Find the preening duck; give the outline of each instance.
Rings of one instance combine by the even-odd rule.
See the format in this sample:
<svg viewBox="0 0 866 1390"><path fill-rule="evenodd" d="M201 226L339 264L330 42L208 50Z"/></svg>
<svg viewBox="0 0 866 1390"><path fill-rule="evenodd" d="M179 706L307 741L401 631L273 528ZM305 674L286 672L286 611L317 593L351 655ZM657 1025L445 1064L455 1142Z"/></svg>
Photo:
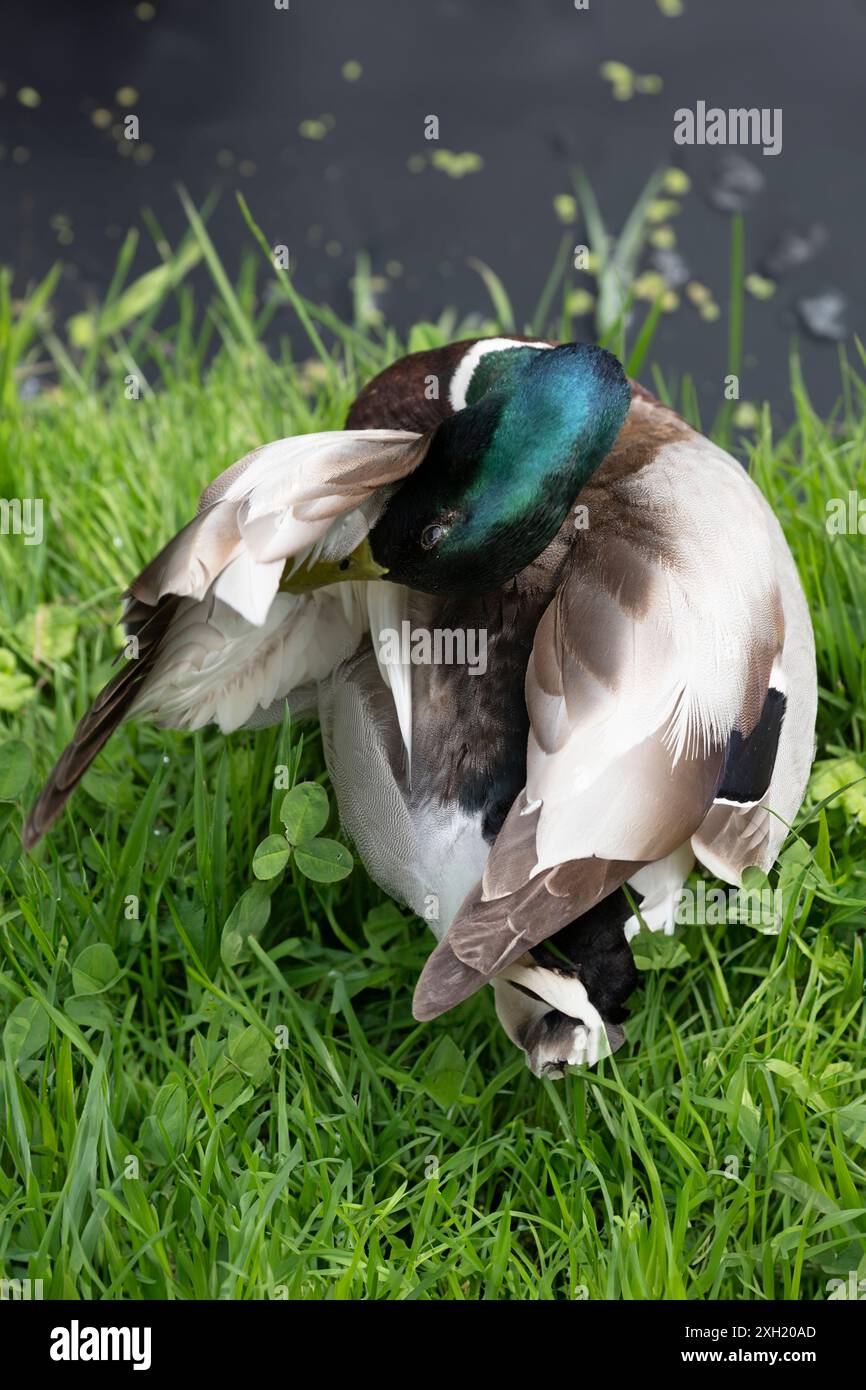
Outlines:
<svg viewBox="0 0 866 1390"><path fill-rule="evenodd" d="M87 711L27 819L23 840L29 848L46 832L115 726L128 717L191 730L215 721L224 732L279 720L287 700L294 714L317 713L341 817L374 881L429 922L438 940L415 989L414 1016L431 1020L490 982L501 1022L537 1075L559 1075L568 1064L592 1064L623 1041L624 1005L637 980L628 940L637 928L629 896L650 928L671 930L675 903L695 860L726 883L739 884L747 866L771 867L802 800L813 755L817 688L811 621L792 557L770 506L739 464L625 375L613 355L593 346L494 337L403 357L367 385L352 405L344 430L277 441L236 462L205 491L197 515L129 587L123 616L133 655ZM380 637L407 622L414 631L486 634L485 674L459 664L409 664L390 655Z"/></svg>

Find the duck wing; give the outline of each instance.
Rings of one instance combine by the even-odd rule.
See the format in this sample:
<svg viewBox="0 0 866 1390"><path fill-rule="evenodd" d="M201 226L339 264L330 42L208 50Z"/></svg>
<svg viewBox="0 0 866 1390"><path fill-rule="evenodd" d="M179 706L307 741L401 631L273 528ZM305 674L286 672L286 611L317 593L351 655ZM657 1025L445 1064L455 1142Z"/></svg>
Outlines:
<svg viewBox="0 0 866 1390"><path fill-rule="evenodd" d="M197 514L136 578L125 595L126 660L85 713L30 812L21 838L31 848L55 821L72 792L115 728L128 717L146 717L163 726L194 729L215 721L224 732L278 718L286 697L298 693L297 707L312 704L315 683L355 650L371 623L368 591L398 588L352 581L307 593L281 591L281 581L310 562L347 558L369 533L395 485L417 466L427 446L426 437L402 430L347 430L287 438L254 450L220 475L203 493ZM398 671L382 670L401 712L405 699ZM378 592L372 600L378 611L384 600Z"/></svg>
<svg viewBox="0 0 866 1390"><path fill-rule="evenodd" d="M427 1020L450 1008L594 906L646 864L658 862L695 837L720 795L736 782L741 797L750 778L764 783L755 793L759 800L774 766L780 720L764 710L785 641L785 615L779 571L778 526L761 494L735 460L680 422L667 421L658 406L637 398L614 451L579 499L586 507L586 528L575 539L571 566L537 629L525 683L530 724L526 782L495 840L483 877L428 960L415 993L414 1016ZM807 761L785 784L799 806L808 769ZM664 419L664 429L653 438L654 421Z"/></svg>

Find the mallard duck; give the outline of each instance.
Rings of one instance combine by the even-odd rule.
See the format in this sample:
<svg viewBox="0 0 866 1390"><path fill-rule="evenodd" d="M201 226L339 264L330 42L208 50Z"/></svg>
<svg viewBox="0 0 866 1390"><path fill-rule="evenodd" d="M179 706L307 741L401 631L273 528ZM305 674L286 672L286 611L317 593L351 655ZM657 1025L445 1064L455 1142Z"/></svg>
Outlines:
<svg viewBox="0 0 866 1390"><path fill-rule="evenodd" d="M414 990L414 1015L429 1021L491 983L500 1022L538 1076L559 1076L570 1065L591 1065L624 1042L625 1002L637 980L629 942L639 923L670 931L676 901L695 862L733 886L749 865L770 869L802 799L813 754L817 691L813 634L804 595L781 526L739 463L626 376L614 355L591 345L489 337L406 356L371 381L352 404L344 431L289 438L257 449L224 472L203 494L198 513L129 587L123 617L134 654L87 711L27 819L23 842L31 847L50 826L114 727L128 717L191 730L215 721L223 731L278 721L288 701L294 714L317 713L342 820L374 881L429 922L438 940ZM486 633L486 674L459 664L414 664L388 656L379 637L409 622L414 630Z"/></svg>

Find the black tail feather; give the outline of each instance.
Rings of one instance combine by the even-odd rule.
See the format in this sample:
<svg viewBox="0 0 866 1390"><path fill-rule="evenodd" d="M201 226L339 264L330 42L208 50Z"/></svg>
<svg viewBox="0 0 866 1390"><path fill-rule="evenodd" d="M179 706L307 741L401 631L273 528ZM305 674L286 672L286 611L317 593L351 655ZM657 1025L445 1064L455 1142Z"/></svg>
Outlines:
<svg viewBox="0 0 866 1390"><path fill-rule="evenodd" d="M32 849L57 820L70 796L114 731L125 719L152 670L179 601L175 596L168 596L146 617L139 612L131 625L139 642L137 657L129 660L99 693L80 721L70 742L57 761L27 818L22 833L22 843L26 850Z"/></svg>

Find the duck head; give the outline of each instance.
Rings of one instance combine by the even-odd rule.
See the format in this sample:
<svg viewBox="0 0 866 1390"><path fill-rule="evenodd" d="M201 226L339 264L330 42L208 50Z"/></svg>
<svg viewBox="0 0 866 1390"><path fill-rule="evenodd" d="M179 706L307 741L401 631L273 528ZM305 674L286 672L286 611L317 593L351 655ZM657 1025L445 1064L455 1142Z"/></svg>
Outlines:
<svg viewBox="0 0 866 1390"><path fill-rule="evenodd" d="M426 593L456 596L486 593L505 584L542 553L561 527L580 490L610 451L628 412L631 392L620 362L608 351L584 343L550 348L521 346L483 358L470 383L466 406L437 425L422 462L395 493L368 537L372 558L387 574L387 579Z"/></svg>

